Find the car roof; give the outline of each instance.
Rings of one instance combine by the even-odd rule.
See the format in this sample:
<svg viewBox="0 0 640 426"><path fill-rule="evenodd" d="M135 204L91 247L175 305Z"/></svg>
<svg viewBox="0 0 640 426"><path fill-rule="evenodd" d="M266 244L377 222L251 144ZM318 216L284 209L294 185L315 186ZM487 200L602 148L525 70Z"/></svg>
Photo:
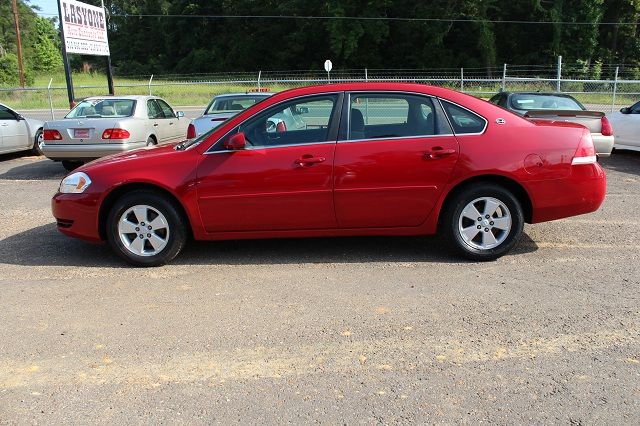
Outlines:
<svg viewBox="0 0 640 426"><path fill-rule="evenodd" d="M249 97L262 96L269 97L267 96L271 96L275 93L269 92L250 92L246 93L234 93L215 95L215 98L228 97Z"/></svg>
<svg viewBox="0 0 640 426"><path fill-rule="evenodd" d="M137 100L158 99L162 99L156 96L144 95L127 95L119 96L107 95L102 96L93 96L82 99L85 100L99 100L103 99L126 100Z"/></svg>

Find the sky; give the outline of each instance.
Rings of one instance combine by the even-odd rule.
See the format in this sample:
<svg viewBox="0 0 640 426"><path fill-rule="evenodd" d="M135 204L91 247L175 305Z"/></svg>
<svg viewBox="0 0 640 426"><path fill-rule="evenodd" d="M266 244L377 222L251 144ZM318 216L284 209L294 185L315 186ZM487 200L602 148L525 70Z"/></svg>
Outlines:
<svg viewBox="0 0 640 426"><path fill-rule="evenodd" d="M41 9L38 13L43 16L47 17L58 16L57 0L30 0L31 5L39 5Z"/></svg>

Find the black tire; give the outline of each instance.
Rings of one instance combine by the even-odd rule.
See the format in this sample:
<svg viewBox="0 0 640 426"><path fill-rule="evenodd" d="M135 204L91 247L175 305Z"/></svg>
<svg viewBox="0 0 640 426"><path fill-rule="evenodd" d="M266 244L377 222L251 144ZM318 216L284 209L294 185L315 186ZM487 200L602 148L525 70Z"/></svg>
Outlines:
<svg viewBox="0 0 640 426"><path fill-rule="evenodd" d="M74 170L84 164L84 163L80 161L70 160L62 160L62 166L69 172Z"/></svg>
<svg viewBox="0 0 640 426"><path fill-rule="evenodd" d="M147 140L147 144L146 145L147 147L151 147L157 145L157 143L155 139L151 136L149 136Z"/></svg>
<svg viewBox="0 0 640 426"><path fill-rule="evenodd" d="M38 156L42 156L43 154L41 148L39 144L39 139L40 137L43 133L43 129L39 129L36 133L32 150L31 149L32 154Z"/></svg>
<svg viewBox="0 0 640 426"><path fill-rule="evenodd" d="M132 265L148 267L164 265L174 259L184 247L187 239L187 226L178 206L171 200L160 194L149 191L140 190L130 192L124 195L117 200L109 212L106 225L106 231L108 243L115 252L126 261ZM151 207L163 215L168 225L168 234L166 245L158 253L146 256L135 254L126 247L121 238L118 229L118 222L122 215L132 207L137 205L143 205Z"/></svg>
<svg viewBox="0 0 640 426"><path fill-rule="evenodd" d="M454 252L468 259L475 261L489 261L494 260L502 256L512 249L521 235L524 223L524 216L522 208L517 198L508 190L498 185L489 183L480 183L465 188L456 194L447 204L443 213L443 219L441 223L441 231L445 239ZM479 216L477 226L481 227L478 232L479 242L472 241L468 242L464 239L460 230L460 225L469 219L461 219L464 209L475 200L482 199L483 197L495 199L504 204L508 210L511 223L510 229L506 231L491 228L482 228L485 217ZM497 240L503 239L497 246L489 248L480 248L475 246L484 242L482 232L491 232L494 236L498 235ZM483 201L479 201L477 205L482 206Z"/></svg>

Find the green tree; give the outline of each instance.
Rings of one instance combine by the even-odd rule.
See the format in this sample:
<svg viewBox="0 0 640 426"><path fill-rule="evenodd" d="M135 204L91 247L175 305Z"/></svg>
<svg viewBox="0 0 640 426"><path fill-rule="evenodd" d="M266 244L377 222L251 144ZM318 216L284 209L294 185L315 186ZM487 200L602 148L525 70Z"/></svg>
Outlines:
<svg viewBox="0 0 640 426"><path fill-rule="evenodd" d="M63 66L58 33L55 27L54 20L41 17L36 17L37 38L35 39L33 69L39 72L51 72L60 70Z"/></svg>

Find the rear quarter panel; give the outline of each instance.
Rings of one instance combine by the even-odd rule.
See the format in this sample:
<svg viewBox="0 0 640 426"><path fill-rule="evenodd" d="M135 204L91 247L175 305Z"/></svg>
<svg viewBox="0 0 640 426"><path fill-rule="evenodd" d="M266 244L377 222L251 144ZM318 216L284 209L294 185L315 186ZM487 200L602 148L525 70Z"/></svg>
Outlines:
<svg viewBox="0 0 640 426"><path fill-rule="evenodd" d="M439 214L447 195L454 189L468 180L482 176L500 176L513 180L522 186L529 196L534 209L539 201L543 202L547 197L536 192L535 182L567 178L571 173L571 162L583 134L588 131L582 126L571 123L552 123L548 122L534 123L517 115L478 99L466 101L458 98L458 103L478 113L488 120L488 126L482 135L456 135L460 148L460 156L453 172L452 177L427 225L429 232L435 231ZM503 119L505 124L498 124L499 119Z"/></svg>

